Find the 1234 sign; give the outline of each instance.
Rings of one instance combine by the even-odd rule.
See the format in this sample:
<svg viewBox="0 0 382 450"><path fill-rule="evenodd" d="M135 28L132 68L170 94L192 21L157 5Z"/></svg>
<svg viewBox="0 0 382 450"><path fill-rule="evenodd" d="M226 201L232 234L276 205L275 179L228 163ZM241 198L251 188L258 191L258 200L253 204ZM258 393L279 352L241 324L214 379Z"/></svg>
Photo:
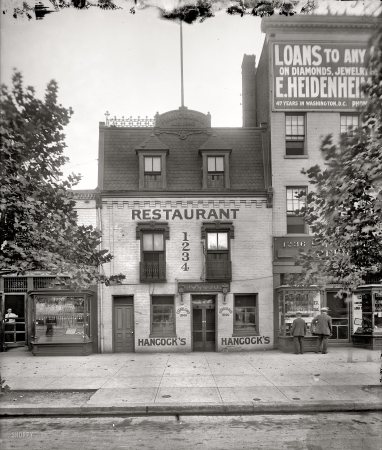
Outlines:
<svg viewBox="0 0 382 450"><path fill-rule="evenodd" d="M188 238L188 234L187 232L183 232L184 237L182 243L182 260L184 263L181 267L182 270L185 271L189 271L188 260L189 262L190 244Z"/></svg>

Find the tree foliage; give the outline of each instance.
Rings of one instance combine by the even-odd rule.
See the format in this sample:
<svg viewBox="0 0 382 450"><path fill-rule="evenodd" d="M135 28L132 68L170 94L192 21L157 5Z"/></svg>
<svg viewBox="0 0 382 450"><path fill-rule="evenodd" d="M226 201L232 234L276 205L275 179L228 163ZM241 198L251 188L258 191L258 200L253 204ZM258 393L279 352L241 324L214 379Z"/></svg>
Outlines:
<svg viewBox="0 0 382 450"><path fill-rule="evenodd" d="M24 88L21 73L15 72L12 79L11 91L5 85L1 85L1 116L0 129L2 141L0 179L0 227L1 237L0 272L23 274L27 271L42 270L58 275L68 275L73 286L86 287L90 284L101 281L107 281L106 277L99 274L99 266L110 261L113 256L106 250L99 250L101 239L100 231L90 226L78 226L73 195L70 189L78 183L80 176L72 175L62 182L60 169L69 159L64 156L65 142L64 127L68 124L73 111L65 108L57 103L58 86L54 80L47 85L44 101L37 99L33 87Z"/></svg>
<svg viewBox="0 0 382 450"><path fill-rule="evenodd" d="M355 288L361 281L363 276L382 273L382 87L382 28L381 24L370 41L370 55L368 63L369 77L361 88L367 100L367 104L361 115L363 125L356 130L342 135L338 145L334 145L332 136L325 137L320 147L325 163L324 169L317 165L303 172L307 175L314 188L308 195L306 205L303 211L306 220L316 236L312 250L301 254L299 262L303 267L303 275L296 281L306 284L339 283L346 288Z"/></svg>

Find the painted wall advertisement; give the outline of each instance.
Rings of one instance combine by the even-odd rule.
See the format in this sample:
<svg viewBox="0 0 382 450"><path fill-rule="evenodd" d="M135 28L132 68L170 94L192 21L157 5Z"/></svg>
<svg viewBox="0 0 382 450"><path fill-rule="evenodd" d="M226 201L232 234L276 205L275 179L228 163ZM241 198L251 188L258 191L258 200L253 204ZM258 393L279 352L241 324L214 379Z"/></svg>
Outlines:
<svg viewBox="0 0 382 450"><path fill-rule="evenodd" d="M291 44L273 43L273 92L273 110L349 110L354 111L366 104L365 98L360 91L360 86L368 77L368 70L365 66L367 55L367 46L363 44L331 44L327 43L307 44Z"/></svg>

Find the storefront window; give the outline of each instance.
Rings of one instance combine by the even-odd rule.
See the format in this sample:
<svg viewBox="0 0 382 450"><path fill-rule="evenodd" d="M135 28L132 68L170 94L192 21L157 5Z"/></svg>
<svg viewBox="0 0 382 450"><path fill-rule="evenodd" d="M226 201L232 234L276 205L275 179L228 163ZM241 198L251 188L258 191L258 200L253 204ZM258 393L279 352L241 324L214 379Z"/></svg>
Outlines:
<svg viewBox="0 0 382 450"><path fill-rule="evenodd" d="M152 328L151 330L153 335L175 335L174 309L174 298L170 296L152 296Z"/></svg>
<svg viewBox="0 0 382 450"><path fill-rule="evenodd" d="M311 335L311 324L313 317L319 313L320 305L320 296L319 291L313 290L302 290L286 289L280 288L278 293L279 311L279 336L291 336L290 331L293 322L296 317L296 312L298 311L302 313L302 317L305 321L307 325L307 335Z"/></svg>
<svg viewBox="0 0 382 450"><path fill-rule="evenodd" d="M90 307L89 300L85 297L51 296L35 296L35 343L61 343L82 342L90 339Z"/></svg>
<svg viewBox="0 0 382 450"><path fill-rule="evenodd" d="M234 332L243 332L247 335L249 331L252 334L257 332L257 301L256 295L236 295L234 299L235 303L235 313Z"/></svg>

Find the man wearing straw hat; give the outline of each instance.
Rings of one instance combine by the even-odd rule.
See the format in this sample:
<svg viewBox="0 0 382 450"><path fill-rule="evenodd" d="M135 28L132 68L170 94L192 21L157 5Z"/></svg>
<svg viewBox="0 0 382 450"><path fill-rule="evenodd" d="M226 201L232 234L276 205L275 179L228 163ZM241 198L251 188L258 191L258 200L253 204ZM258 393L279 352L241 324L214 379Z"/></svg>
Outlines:
<svg viewBox="0 0 382 450"><path fill-rule="evenodd" d="M293 323L291 329L291 335L293 336L294 346L294 354L303 354L303 341L307 331L307 327L306 323L302 318L302 312L298 311L296 313L297 318L293 321Z"/></svg>
<svg viewBox="0 0 382 450"><path fill-rule="evenodd" d="M317 336L317 345L315 353L319 353L321 347L322 345L322 354L327 354L327 347L329 336L333 335L332 334L332 320L328 313L329 308L325 307L320 309L321 313L315 317L312 321L312 327L315 327L315 333Z"/></svg>

